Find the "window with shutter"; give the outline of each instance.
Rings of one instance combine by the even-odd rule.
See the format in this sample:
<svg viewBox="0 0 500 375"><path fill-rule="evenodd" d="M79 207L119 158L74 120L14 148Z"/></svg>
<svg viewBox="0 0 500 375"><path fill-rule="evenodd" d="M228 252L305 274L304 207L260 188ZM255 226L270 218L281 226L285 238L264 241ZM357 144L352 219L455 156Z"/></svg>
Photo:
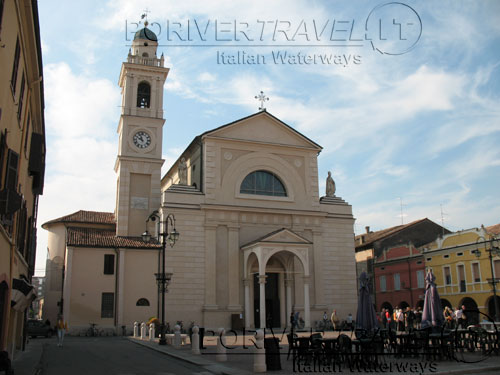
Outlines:
<svg viewBox="0 0 500 375"><path fill-rule="evenodd" d="M11 90L13 95L15 95L16 89L18 71L20 55L20 51L19 38L17 38L16 43L15 53L14 56L12 72L11 79Z"/></svg>
<svg viewBox="0 0 500 375"><path fill-rule="evenodd" d="M18 121L21 121L23 105L24 98L25 82L25 75L23 71L21 82L20 93L18 104L18 110L17 115Z"/></svg>

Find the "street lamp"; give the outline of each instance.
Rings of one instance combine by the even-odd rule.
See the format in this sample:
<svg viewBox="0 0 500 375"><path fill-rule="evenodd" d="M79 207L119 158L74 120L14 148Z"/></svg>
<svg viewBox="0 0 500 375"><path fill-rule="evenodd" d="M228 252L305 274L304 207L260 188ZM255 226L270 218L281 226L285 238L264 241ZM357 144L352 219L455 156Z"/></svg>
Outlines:
<svg viewBox="0 0 500 375"><path fill-rule="evenodd" d="M491 279L490 283L492 284L494 303L495 310L494 319L496 322L500 321L500 309L496 291L496 284L500 279L495 278L493 260L493 256L500 256L500 246L499 239L492 235L489 240L487 240L481 236L476 240L476 244L480 244L480 239L484 240L482 242L485 246L484 250L489 253L489 257L491 273ZM472 251L478 259L481 255L481 254L479 248ZM489 242L489 250L486 246Z"/></svg>
<svg viewBox="0 0 500 375"><path fill-rule="evenodd" d="M167 240L172 248L180 236L175 227L175 216L172 214L167 215L162 223L159 213L156 209L148 218L146 221L146 226L149 221L156 221L158 218L158 236L162 236L162 262L161 273L156 273L155 275L157 284L162 297L162 306L161 317L160 336L159 345L166 345L165 330L165 293L167 292L167 288L171 280L172 273L165 273L165 261L166 245ZM146 229L142 236L143 242L151 242L151 235ZM161 232L161 225L163 222L163 232ZM169 233L169 225L173 228Z"/></svg>

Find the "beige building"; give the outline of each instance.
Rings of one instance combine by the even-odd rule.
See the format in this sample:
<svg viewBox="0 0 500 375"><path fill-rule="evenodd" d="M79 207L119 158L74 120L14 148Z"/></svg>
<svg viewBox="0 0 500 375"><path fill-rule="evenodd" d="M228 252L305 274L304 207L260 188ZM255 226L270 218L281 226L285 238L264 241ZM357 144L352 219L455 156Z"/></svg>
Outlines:
<svg viewBox="0 0 500 375"><path fill-rule="evenodd" d="M163 67L163 57L156 58L156 36L147 28L136 34L130 54L122 67L119 81L123 96L123 109L118 128L119 150L115 169L118 175L116 213L80 212L43 224L49 231L49 257L45 311L62 311L72 327L85 328L91 322L110 327L132 326L134 320L143 321L159 314L157 287L154 274L159 272L159 244L145 244L138 236L146 229L146 220L153 211L159 210L162 216L173 214L180 237L175 246L166 250L166 271L173 274L166 300L166 320L173 324L176 320L193 321L207 328L228 327L243 323L247 327L287 327L291 311L299 311L307 327L335 308L341 318L356 312L357 295L355 273L352 208L330 189L328 196L319 198L317 157L323 148L264 110L195 137L164 177L160 179L163 120L163 86L169 70ZM114 275L105 275L106 255L114 265ZM60 279L54 282L55 298L49 298L53 277ZM155 233L154 223L149 223L148 231ZM114 308L104 309L112 300ZM58 276L50 275L52 268Z"/></svg>
<svg viewBox="0 0 500 375"><path fill-rule="evenodd" d="M36 246L36 225L38 198L43 189L45 158L44 103L42 75L41 45L39 31L37 2L24 0L0 1L0 351L7 351L11 360L15 356L15 352L24 348L24 330L25 312L36 294L31 284L31 278L34 273Z"/></svg>

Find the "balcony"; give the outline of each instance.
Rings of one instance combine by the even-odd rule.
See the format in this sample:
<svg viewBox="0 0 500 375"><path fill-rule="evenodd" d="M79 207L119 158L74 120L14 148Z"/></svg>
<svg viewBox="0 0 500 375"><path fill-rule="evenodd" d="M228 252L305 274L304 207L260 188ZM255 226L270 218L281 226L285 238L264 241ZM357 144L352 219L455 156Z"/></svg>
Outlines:
<svg viewBox="0 0 500 375"><path fill-rule="evenodd" d="M144 65L158 67L163 67L163 61L164 61L163 57L159 59L155 57L145 57L134 55L129 55L128 58L128 62L130 63Z"/></svg>

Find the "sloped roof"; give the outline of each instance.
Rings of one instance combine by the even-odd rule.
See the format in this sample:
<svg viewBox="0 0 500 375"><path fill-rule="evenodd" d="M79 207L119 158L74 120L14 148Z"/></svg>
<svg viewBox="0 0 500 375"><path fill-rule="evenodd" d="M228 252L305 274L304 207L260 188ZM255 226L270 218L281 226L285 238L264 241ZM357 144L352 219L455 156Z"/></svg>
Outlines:
<svg viewBox="0 0 500 375"><path fill-rule="evenodd" d="M250 115L220 126L210 130L208 130L197 136L190 143L179 156L177 160L173 163L167 172L163 175L162 180L169 175L172 170L179 162L184 153L194 145L200 142L203 137L217 132L225 128L232 126L249 119L261 115L266 115L284 126L300 137L310 144L320 152L324 148L301 133L296 130L292 127L281 120L264 109L264 110L254 113Z"/></svg>
<svg viewBox="0 0 500 375"><path fill-rule="evenodd" d="M426 218L414 221L407 224L400 225L373 232L362 234L355 236L355 243L357 247L365 246L380 240L388 237L416 224L417 224L425 221L429 219ZM358 244L358 240L362 238L363 239L362 243Z"/></svg>
<svg viewBox="0 0 500 375"><path fill-rule="evenodd" d="M264 109L264 110L255 113L240 119L234 121L229 123L207 131L201 134L199 137L202 137L219 131L220 130L237 124L253 117L256 117L260 115L266 115L270 117L274 120L283 125L294 133L308 142L312 145L320 150L323 148L321 146L292 127L281 120Z"/></svg>
<svg viewBox="0 0 500 375"><path fill-rule="evenodd" d="M130 248L153 249L160 249L163 247L157 242L144 242L141 237L130 237L116 236L116 232L113 230L98 229L92 228L69 227L67 231L67 246L82 247L107 248Z"/></svg>
<svg viewBox="0 0 500 375"><path fill-rule="evenodd" d="M116 222L114 213L107 212L87 211L81 210L74 213L55 219L49 221L43 224L42 223L42 228L46 229L46 226L57 223L77 223L100 224L107 224L114 225Z"/></svg>
<svg viewBox="0 0 500 375"><path fill-rule="evenodd" d="M497 235L500 234L500 223L498 224L486 227L487 232Z"/></svg>

